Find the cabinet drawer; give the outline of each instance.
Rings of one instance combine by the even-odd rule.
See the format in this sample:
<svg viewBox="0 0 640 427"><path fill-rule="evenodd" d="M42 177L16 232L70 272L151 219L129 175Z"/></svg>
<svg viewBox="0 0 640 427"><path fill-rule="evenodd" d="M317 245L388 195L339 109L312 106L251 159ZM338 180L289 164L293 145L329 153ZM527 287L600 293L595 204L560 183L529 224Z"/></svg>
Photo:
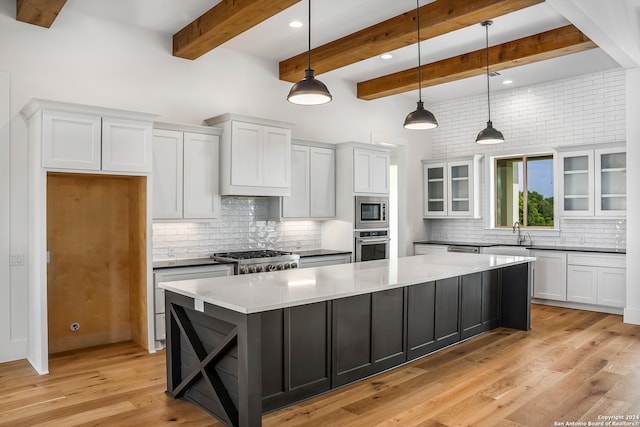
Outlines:
<svg viewBox="0 0 640 427"><path fill-rule="evenodd" d="M626 256L621 254L598 254L576 253L569 253L567 261L568 265L596 266L600 267L621 268L626 268Z"/></svg>

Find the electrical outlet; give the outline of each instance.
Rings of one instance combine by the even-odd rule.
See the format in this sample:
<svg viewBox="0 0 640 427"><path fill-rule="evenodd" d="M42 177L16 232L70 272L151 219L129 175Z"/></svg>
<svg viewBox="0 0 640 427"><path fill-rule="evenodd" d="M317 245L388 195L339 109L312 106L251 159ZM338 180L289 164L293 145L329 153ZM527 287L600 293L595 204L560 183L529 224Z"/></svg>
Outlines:
<svg viewBox="0 0 640 427"><path fill-rule="evenodd" d="M10 266L20 266L24 265L24 254L22 253L15 253L17 254L12 254L10 257Z"/></svg>
<svg viewBox="0 0 640 427"><path fill-rule="evenodd" d="M176 256L175 247L169 247L168 250L168 256L172 258Z"/></svg>

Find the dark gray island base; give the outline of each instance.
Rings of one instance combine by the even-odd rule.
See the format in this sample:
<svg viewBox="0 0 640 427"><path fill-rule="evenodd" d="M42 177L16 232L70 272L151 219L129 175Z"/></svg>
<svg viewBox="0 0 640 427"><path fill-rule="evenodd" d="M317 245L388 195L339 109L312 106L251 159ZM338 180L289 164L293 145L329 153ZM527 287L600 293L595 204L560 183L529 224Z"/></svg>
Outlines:
<svg viewBox="0 0 640 427"><path fill-rule="evenodd" d="M167 338L167 395L191 401L230 426L260 426L262 414L381 372L500 326L523 330L530 330L531 258L519 258L519 262L467 274L372 292L257 312L244 313L209 303L166 288Z"/></svg>

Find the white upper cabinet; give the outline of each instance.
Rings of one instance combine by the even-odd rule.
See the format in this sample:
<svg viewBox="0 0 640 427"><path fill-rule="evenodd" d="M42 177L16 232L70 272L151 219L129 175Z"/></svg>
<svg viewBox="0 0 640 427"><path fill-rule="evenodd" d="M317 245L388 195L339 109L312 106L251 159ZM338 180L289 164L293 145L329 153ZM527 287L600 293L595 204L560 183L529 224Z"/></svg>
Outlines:
<svg viewBox="0 0 640 427"><path fill-rule="evenodd" d="M220 214L219 173L219 129L197 126L156 123L153 141L153 219L207 219L218 218Z"/></svg>
<svg viewBox="0 0 640 427"><path fill-rule="evenodd" d="M354 193L363 194L388 194L389 190L390 156L388 151L384 151L365 148L354 148L353 153L353 164L354 176L353 181L354 189Z"/></svg>
<svg viewBox="0 0 640 427"><path fill-rule="evenodd" d="M291 175L291 123L249 117L232 114L221 115L205 120L209 126L219 126L223 128L220 152L220 190L222 195L271 196L286 196L290 195Z"/></svg>
<svg viewBox="0 0 640 427"><path fill-rule="evenodd" d="M120 173L126 172L146 174L152 171L152 115L49 101L35 100L25 108L25 114L34 114L41 110L42 130L42 166L47 168L83 171L97 171Z"/></svg>
<svg viewBox="0 0 640 427"><path fill-rule="evenodd" d="M291 157L291 196L282 198L281 219L315 219L319 220L335 218L336 213L335 204L335 149L319 146L292 144Z"/></svg>
<svg viewBox="0 0 640 427"><path fill-rule="evenodd" d="M479 189L480 181L480 161L483 156L474 156L474 158L451 160L437 162L423 161L423 217L428 218L449 217L480 218Z"/></svg>
<svg viewBox="0 0 640 427"><path fill-rule="evenodd" d="M560 215L567 217L619 216L626 216L626 155L624 147L616 145L611 147L595 148L588 148L581 150L559 152L558 157L560 174L559 178L560 210Z"/></svg>

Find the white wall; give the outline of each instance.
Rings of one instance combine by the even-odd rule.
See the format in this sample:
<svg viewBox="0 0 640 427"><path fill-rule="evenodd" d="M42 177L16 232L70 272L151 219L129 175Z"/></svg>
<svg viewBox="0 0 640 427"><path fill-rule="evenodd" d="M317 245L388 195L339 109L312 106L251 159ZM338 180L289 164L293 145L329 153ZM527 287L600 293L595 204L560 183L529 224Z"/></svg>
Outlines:
<svg viewBox="0 0 640 427"><path fill-rule="evenodd" d="M520 154L528 152L548 152L555 147L620 142L627 141L625 109L626 94L633 93L625 90L625 71L621 69L607 71L538 84L527 87L492 92L492 120L495 127L504 133L506 142L499 145L480 146L474 142L478 132L486 126L487 114L486 95L477 96L454 100L434 105L432 110L437 113L441 126L432 133L434 158L453 158L481 153L485 155L483 162L482 206L483 218L474 220L458 219L430 220L430 238L435 240L480 241L515 243L511 230L488 230L490 224L487 162L490 156L498 154ZM593 219L558 219L561 232L557 233L530 231L534 243L552 246L573 246L619 248L625 248L627 220L623 219Z"/></svg>
<svg viewBox="0 0 640 427"><path fill-rule="evenodd" d="M632 213L640 213L640 188L638 184L640 180L640 132L640 122L639 118L640 110L640 68L635 68L626 71L627 97L626 109L627 113L627 165L633 165L627 168L627 179L628 199L627 203L628 211ZM627 241L627 290L626 299L627 303L624 313L624 318L626 322L640 325L640 262L640 240L636 237L640 235L640 223L636 220L635 215L631 214L627 230L629 236L633 236Z"/></svg>
<svg viewBox="0 0 640 427"><path fill-rule="evenodd" d="M26 124L19 112L33 97L159 114L160 121L199 124L208 117L230 112L289 121L297 124L292 132L294 138L327 142L359 141L370 142L372 133L410 139L422 145L401 126L406 114L415 107L415 100L409 97L395 97L370 102L357 100L355 84L332 79L328 76L320 77L333 93L334 101L328 105L312 107L295 106L285 101L291 83L278 81L278 62L256 59L221 47L193 62L171 56L171 34L164 35L132 29L65 9L50 30L15 21L15 2L1 1L0 9L0 71L7 72L10 78L10 179L0 174L0 188L6 188L10 182L10 197L1 190L0 237L3 242L10 242L11 253L27 253L27 245L27 133ZM7 268L4 264L0 270L0 286L4 295L12 288L12 316L9 324L2 321L0 338L7 336L9 328L13 338L23 343L0 342L0 361L24 357L27 328L26 306L27 270L25 266L11 268L10 280L6 280ZM422 237L423 225L418 219L408 223L403 236L409 242ZM418 182L422 179L415 164L420 158L408 157L404 182ZM0 151L7 152L7 142L0 139ZM5 206L10 206L9 216Z"/></svg>

